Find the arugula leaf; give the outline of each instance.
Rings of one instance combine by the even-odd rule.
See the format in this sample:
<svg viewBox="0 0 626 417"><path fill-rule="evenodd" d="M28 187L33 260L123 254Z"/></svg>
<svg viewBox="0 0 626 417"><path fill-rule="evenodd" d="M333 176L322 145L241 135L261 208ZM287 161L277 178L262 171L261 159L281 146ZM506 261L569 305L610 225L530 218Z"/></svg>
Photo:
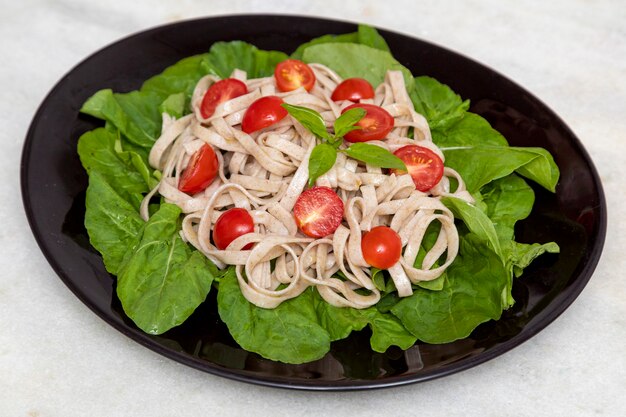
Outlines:
<svg viewBox="0 0 626 417"><path fill-rule="evenodd" d="M363 143L355 143L345 150L345 153L352 158L377 167L398 169L400 170L407 171L406 166L402 160L384 148L374 145Z"/></svg>
<svg viewBox="0 0 626 417"><path fill-rule="evenodd" d="M218 295L218 311L221 319L227 326L231 335L240 346L246 350L257 353L265 358L286 363L303 363L316 360L324 356L330 350L330 338L328 333L319 323L313 300L315 289L309 288L298 297L284 302L274 309L266 309L260 308L249 302L242 296L233 266L226 275L221 278Z"/></svg>
<svg viewBox="0 0 626 417"><path fill-rule="evenodd" d="M210 49L209 53L204 56L202 61L201 66L205 73L214 74L224 79L229 77L235 68L246 71L248 79L270 76L273 74L275 66L280 62L288 59L288 55L282 52L276 51L268 51L260 50L253 45L242 41L233 41L229 42L216 42Z"/></svg>
<svg viewBox="0 0 626 417"><path fill-rule="evenodd" d="M192 251L179 235L180 225L179 218L181 211L177 206L170 204L162 204L159 209L144 226L143 232L134 247L129 248L118 273L117 294L127 315L145 332L151 334L160 334L184 322L205 299L211 287L217 268L198 251Z"/></svg>
<svg viewBox="0 0 626 417"><path fill-rule="evenodd" d="M326 129L326 127L323 119L319 113L311 109L305 107L288 104L284 102L281 106L286 109L289 114L317 137L327 140L331 140L331 136Z"/></svg>
<svg viewBox="0 0 626 417"><path fill-rule="evenodd" d="M309 173L309 187L313 186L318 177L322 175L331 169L335 163L336 159L337 153L334 147L326 143L322 143L315 146L312 151L310 156L308 165Z"/></svg>
<svg viewBox="0 0 626 417"><path fill-rule="evenodd" d="M354 125L359 121L366 115L365 109L361 108L355 108L348 110L341 115L335 120L334 125L335 136L338 138L341 138L351 131L361 129L361 127Z"/></svg>
<svg viewBox="0 0 626 417"><path fill-rule="evenodd" d="M440 292L417 288L411 296L401 300L391 308L392 313L400 319L405 328L423 342L437 344L450 342L466 337L480 324L491 319L496 320L500 317L503 310L502 293L507 288L508 274L499 257L488 247L483 239L474 234L468 234L460 238L460 250L458 258L448 269L444 287Z"/></svg>
<svg viewBox="0 0 626 417"><path fill-rule="evenodd" d="M309 46L305 49L303 55L303 61L307 63L320 63L328 66L334 69L342 78L357 77L364 78L374 86L377 86L383 82L387 70L399 70L403 72L407 91L411 91L413 87L414 81L413 77L409 70L398 62L389 52L384 51L360 44L346 43L326 43Z"/></svg>
<svg viewBox="0 0 626 417"><path fill-rule="evenodd" d="M80 137L78 143L78 152L83 166L89 174L93 171L98 171L112 188L126 201L138 209L143 198L142 193L146 193L154 185L154 179L150 180L149 170L139 155L129 151L117 150L119 140L118 135L108 131L102 127L91 131L87 132Z"/></svg>
<svg viewBox="0 0 626 417"><path fill-rule="evenodd" d="M105 267L111 274L117 274L120 265L129 248L135 243L144 223L134 207L116 192L114 188L110 185L102 174L96 170L91 170L89 177L89 184L86 194L85 226L88 233L91 245L102 254Z"/></svg>
<svg viewBox="0 0 626 417"><path fill-rule="evenodd" d="M445 129L454 123L463 118L469 107L469 100L464 101L446 85L441 83L433 78L425 76L415 77L414 89L410 91L410 96L416 111L425 116L428 121L430 130Z"/></svg>

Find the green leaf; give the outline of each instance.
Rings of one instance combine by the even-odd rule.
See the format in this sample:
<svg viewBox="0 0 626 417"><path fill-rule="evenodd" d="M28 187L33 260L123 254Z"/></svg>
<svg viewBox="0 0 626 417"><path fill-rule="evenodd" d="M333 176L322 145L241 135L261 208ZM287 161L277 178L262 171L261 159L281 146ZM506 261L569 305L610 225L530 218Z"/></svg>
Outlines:
<svg viewBox="0 0 626 417"><path fill-rule="evenodd" d="M185 108L185 94L181 92L182 93L176 93L169 96L165 100L159 107L159 111L162 113L166 113L173 117L177 118L177 119L183 116Z"/></svg>
<svg viewBox="0 0 626 417"><path fill-rule="evenodd" d="M315 146L312 151L308 162L309 176L309 186L313 186L318 177L329 171L333 166L335 164L337 153L336 149L332 146L328 144L323 143Z"/></svg>
<svg viewBox="0 0 626 417"><path fill-rule="evenodd" d="M220 317L227 326L231 335L243 349L257 353L265 358L281 362L298 364L316 360L324 356L330 350L330 338L328 333L319 323L313 300L315 290L312 287L296 298L284 302L274 309L262 309L247 301L241 293L233 266L228 273L221 278L218 295L218 309Z"/></svg>
<svg viewBox="0 0 626 417"><path fill-rule="evenodd" d="M467 112L459 121L449 126L445 129L437 129L432 132L433 142L441 148L467 146L489 145L496 146L507 146L508 144L505 138L488 123L485 119L478 115L473 113Z"/></svg>
<svg viewBox="0 0 626 417"><path fill-rule="evenodd" d="M85 205L86 206L85 223L91 245L101 253L107 271L113 274L117 274L120 265L125 255L129 249L137 240L144 223L134 207L122 197L115 190L107 181L105 177L96 170L92 170L89 177L89 185L87 189Z"/></svg>
<svg viewBox="0 0 626 417"><path fill-rule="evenodd" d="M389 48L383 37L372 27L365 25L359 25L357 32L335 35L325 35L314 39L301 45L292 53L291 57L295 59L302 60L304 50L310 46L327 43L350 43L361 44L389 52Z"/></svg>
<svg viewBox="0 0 626 417"><path fill-rule="evenodd" d="M483 240L489 243L492 250L501 258L501 261L504 265L504 259L502 249L499 241L498 236L493 224L486 214L476 207L463 200L453 197L444 197L440 200L447 208L451 210L455 218L460 219L464 222L470 231Z"/></svg>
<svg viewBox="0 0 626 417"><path fill-rule="evenodd" d="M83 166L90 175L92 171L98 171L112 188L126 201L137 210L143 198L142 193L148 192L151 186L156 185L149 178L149 170L140 156L133 152L115 149L119 141L117 135L101 127L92 131L87 132L80 137L78 143L78 152Z"/></svg>
<svg viewBox="0 0 626 417"><path fill-rule="evenodd" d="M539 256L545 253L560 253L560 248L555 242L551 242L543 244L536 243L532 244L528 244L513 242L512 243L509 261L516 278L522 275L524 269L530 265L530 263Z"/></svg>
<svg viewBox="0 0 626 417"><path fill-rule="evenodd" d="M485 211L487 215L493 223L500 241L505 242L514 239L514 227L516 222L525 218L530 214L534 201L534 193L531 187L521 178L514 174L508 176L494 181L488 184L481 189L482 202L485 204Z"/></svg>
<svg viewBox="0 0 626 417"><path fill-rule="evenodd" d="M361 108L354 108L345 112L336 119L334 123L335 138L342 138L346 134L353 130L360 129L360 127L354 125L364 117L366 113L365 109Z"/></svg>
<svg viewBox="0 0 626 417"><path fill-rule="evenodd" d="M316 308L321 326L328 331L331 341L343 339L349 336L352 331L358 331L369 325L372 332L370 343L373 350L377 352L384 352L392 345L398 346L403 349L407 349L415 343L416 339L402 324L399 319L388 313L382 313L373 306L367 309L341 308L330 305L317 294L316 301Z"/></svg>
<svg viewBox="0 0 626 417"><path fill-rule="evenodd" d="M527 147L489 146L463 146L454 148L443 148L446 159L446 165L454 169L461 174L469 191L474 192L493 180L501 178L515 172L532 180L550 191L554 192L559 178L559 171L551 155L545 150L541 148Z"/></svg>
<svg viewBox="0 0 626 417"><path fill-rule="evenodd" d="M281 106L287 110L289 114L311 132L318 137L329 141L331 138L330 134L328 133L323 119L319 113L311 109L305 107L292 105L284 103Z"/></svg>
<svg viewBox="0 0 626 417"><path fill-rule="evenodd" d="M423 342L435 344L447 343L467 337L478 325L491 319L496 320L500 317L503 309L502 294L506 289L508 281L508 274L499 257L487 246L482 238L472 234L461 237L459 255L453 264L448 268L446 281L441 291L433 291L417 288L412 296L403 299L391 308L392 313L400 319L405 328Z"/></svg>
<svg viewBox="0 0 626 417"><path fill-rule="evenodd" d="M375 87L383 82L387 70L399 70L403 72L407 91L411 91L414 83L413 77L408 69L395 60L389 52L358 44L348 43L326 43L309 46L305 49L303 55L304 62L311 63L321 63L333 69L343 78L356 77L364 78Z"/></svg>
<svg viewBox="0 0 626 417"><path fill-rule="evenodd" d="M398 169L406 171L407 169L403 161L392 153L381 147L364 143L355 143L345 150L345 153L352 158L377 167Z"/></svg>
<svg viewBox="0 0 626 417"><path fill-rule="evenodd" d="M145 225L141 238L125 257L118 274L117 293L126 314L145 332L151 334L161 334L170 329L183 323L206 298L218 269L198 251L192 251L179 235L180 225L179 217L181 212L177 206L170 204L162 204L159 209Z"/></svg>
<svg viewBox="0 0 626 417"><path fill-rule="evenodd" d="M151 148L155 141L160 136L162 119L157 106L163 101L157 94L149 91L143 92L136 91L124 94L115 94L109 89L99 91L86 101L80 111L109 122L119 130L128 140L141 147Z"/></svg>
<svg viewBox="0 0 626 417"><path fill-rule="evenodd" d="M161 73L147 80L141 87L141 91L155 93L162 101L173 94L184 93L188 104L198 80L206 74L206 70L200 65L209 54L202 54L185 58L177 62L173 65L167 68Z"/></svg>
<svg viewBox="0 0 626 417"><path fill-rule="evenodd" d="M425 76L415 77L414 89L410 92L410 96L417 112L425 116L428 121L431 130L444 129L463 118L469 107L469 100L463 101L460 96L456 94L446 85L439 82L433 78Z"/></svg>
<svg viewBox="0 0 626 417"><path fill-rule="evenodd" d="M235 68L245 71L249 79L271 76L273 74L275 66L280 62L289 58L288 55L278 51L268 51L260 50L253 45L247 43L242 41L233 41L229 42L220 42L214 43L208 54L204 56L201 65L205 73L214 74L224 79L229 77Z"/></svg>

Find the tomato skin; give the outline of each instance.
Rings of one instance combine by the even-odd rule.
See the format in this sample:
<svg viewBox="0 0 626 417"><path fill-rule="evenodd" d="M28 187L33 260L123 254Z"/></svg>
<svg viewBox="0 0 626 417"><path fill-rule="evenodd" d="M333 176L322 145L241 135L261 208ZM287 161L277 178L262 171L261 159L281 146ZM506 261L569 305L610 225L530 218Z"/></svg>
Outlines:
<svg viewBox="0 0 626 417"><path fill-rule="evenodd" d="M443 175L444 169L444 164L442 160L438 155L428 148L416 145L407 145L395 151L394 154L404 162L408 169L408 172L412 178L417 190L424 192L428 191L440 181ZM406 174L406 171L394 169L389 170L397 175Z"/></svg>
<svg viewBox="0 0 626 417"><path fill-rule="evenodd" d="M192 156L186 168L181 175L178 187L179 190L188 194L195 194L202 191L210 185L217 175L219 164L217 157L211 145L205 144Z"/></svg>
<svg viewBox="0 0 626 417"><path fill-rule="evenodd" d="M402 245L400 237L393 229L385 226L378 226L373 228L363 236L361 243L362 254L366 262L372 266L381 269L387 269L397 263L400 258L402 249Z"/></svg>
<svg viewBox="0 0 626 417"><path fill-rule="evenodd" d="M249 134L272 125L278 122L288 115L287 110L282 107L283 101L282 99L276 96L266 96L258 99L252 103L243 116L242 125L242 129L244 132Z"/></svg>
<svg viewBox="0 0 626 417"><path fill-rule="evenodd" d="M314 187L304 191L298 198L293 210L296 223L298 227L305 235L315 238L319 238L327 236L333 233L339 226L343 218L344 204L340 197L330 187Z"/></svg>
<svg viewBox="0 0 626 417"><path fill-rule="evenodd" d="M371 84L366 80L362 78L349 78L339 84L332 93L331 98L333 101L348 100L355 102L364 99L370 99L374 97L375 93Z"/></svg>
<svg viewBox="0 0 626 417"><path fill-rule="evenodd" d="M233 208L226 211L220 215L215 224L213 230L213 240L217 248L221 250L226 249L231 242L237 238L243 235L254 232L254 223L252 218L248 211L242 208ZM254 245L250 243L243 247L243 251L249 249Z"/></svg>
<svg viewBox="0 0 626 417"><path fill-rule="evenodd" d="M379 106L368 104L356 103L345 108L342 113L353 108L361 108L365 110L366 114L356 125L362 128L351 131L343 137L349 142L364 142L384 139L394 127L394 118L385 110Z"/></svg>
<svg viewBox="0 0 626 417"><path fill-rule="evenodd" d="M312 89L316 80L313 70L305 63L301 61L293 59L289 59L279 63L275 68L274 75L278 89L282 92L286 92L295 90L300 87L304 87L308 92Z"/></svg>
<svg viewBox="0 0 626 417"><path fill-rule="evenodd" d="M202 117L206 119L213 115L217 106L221 103L227 101L245 94L247 94L247 86L242 81L232 78L228 78L216 82L209 87L205 94L201 103L200 110Z"/></svg>

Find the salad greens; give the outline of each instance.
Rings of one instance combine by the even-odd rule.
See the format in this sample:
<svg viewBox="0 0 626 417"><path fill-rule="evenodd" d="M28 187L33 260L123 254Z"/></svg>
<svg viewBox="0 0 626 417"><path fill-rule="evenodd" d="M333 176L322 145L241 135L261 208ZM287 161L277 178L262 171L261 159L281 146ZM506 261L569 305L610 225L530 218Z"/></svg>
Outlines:
<svg viewBox="0 0 626 417"><path fill-rule="evenodd" d="M217 291L218 312L235 340L245 349L273 360L298 364L321 358L330 350L330 342L348 337L351 332L370 327L372 349L381 352L394 345L406 350L418 340L428 343L446 343L468 336L478 324L497 318L514 303L511 293L513 281L539 254L559 252L556 243L530 244L514 242L514 225L529 215L535 195L522 176L553 192L560 174L550 154L543 149L509 147L505 138L478 115L468 111L470 103L433 78L413 75L392 56L384 39L372 28L361 25L356 33L323 36L301 45L290 57L327 65L344 77L361 77L378 86L388 69L399 69L403 74L415 109L428 119L434 142L444 151L447 165L460 172L477 203L472 205L452 197L441 199L455 215L460 237L460 255L440 278L414 286L413 296L399 299L386 272L372 268L373 281L383 294L380 303L365 310L337 308L325 303L314 288L270 311L249 303L241 294L233 266L222 271L180 238L180 209L167 203L150 205L151 219L145 223L137 213L143 195L157 183L160 173L149 168L147 154L160 133L162 111L176 117L190 112L189 100L197 80L208 73L227 78L235 67L247 71L250 78L271 75L277 63L289 57L284 52L264 51L242 41L215 43L207 53L186 58L146 81L138 91L121 94L101 89L86 102L81 111L105 121L105 126L83 134L78 143L78 154L90 177L86 197L85 225L92 244L102 255L106 269L117 277L117 294L127 315L145 332L158 335L184 322L205 299L213 286ZM312 175L317 175L329 167L321 161L336 155L336 138L325 131L314 132L323 139ZM437 238L437 227L427 230L417 262ZM347 154L363 161L377 156L357 147ZM335 132L341 137L358 119L335 126Z"/></svg>

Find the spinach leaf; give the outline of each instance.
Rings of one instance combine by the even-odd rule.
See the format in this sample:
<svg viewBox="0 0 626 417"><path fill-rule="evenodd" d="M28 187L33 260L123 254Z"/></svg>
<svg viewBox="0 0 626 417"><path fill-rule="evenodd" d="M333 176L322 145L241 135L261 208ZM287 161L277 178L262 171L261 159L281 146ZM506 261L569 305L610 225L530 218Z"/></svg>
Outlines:
<svg viewBox="0 0 626 417"><path fill-rule="evenodd" d="M536 243L532 244L527 244L515 242L511 242L509 259L510 265L515 276L518 277L522 275L524 269L535 259L539 256L545 253L560 253L560 248L555 242L551 242L543 244Z"/></svg>
<svg viewBox="0 0 626 417"><path fill-rule="evenodd" d="M409 70L398 62L389 52L358 44L348 43L325 43L310 46L305 49L303 55L303 61L309 63L320 63L328 66L334 69L342 78L357 77L363 78L368 81L375 87L382 83L387 70L399 70L403 72L407 91L412 91L414 80Z"/></svg>
<svg viewBox="0 0 626 417"><path fill-rule="evenodd" d="M185 58L167 68L161 73L147 80L141 87L141 92L150 92L154 93L163 101L169 96L179 93L184 93L186 98L186 103L188 103L196 84L201 77L206 75L206 71L201 64L208 54L202 54Z"/></svg>
<svg viewBox="0 0 626 417"><path fill-rule="evenodd" d="M177 118L177 119L183 116L185 109L185 94L181 92L173 94L167 97L159 107L160 113L166 113L173 117Z"/></svg>
<svg viewBox="0 0 626 417"><path fill-rule="evenodd" d="M407 349L415 343L416 339L402 324L396 317L389 313L382 313L375 307L360 310L351 308L340 308L330 305L317 294L316 299L316 308L321 326L327 330L332 341L347 338L351 332L360 330L369 325L372 332L370 343L373 350L377 352L384 352L392 345L398 346L403 349Z"/></svg>
<svg viewBox="0 0 626 417"><path fill-rule="evenodd" d="M488 123L485 119L478 115L467 111L460 120L444 128L437 129L432 132L433 142L438 146L442 148L453 147L486 145L497 146L507 146L508 144L505 138Z"/></svg>
<svg viewBox="0 0 626 417"><path fill-rule="evenodd" d="M136 91L123 94L114 93L109 88L99 91L86 101L80 111L109 122L118 129L131 142L141 147L150 148L159 136L161 128L161 115L157 107L164 100L157 94L149 91L143 92Z"/></svg>
<svg viewBox="0 0 626 417"><path fill-rule="evenodd" d="M487 242L491 248L491 250L499 256L504 264L503 253L498 236L493 224L486 214L475 206L470 204L463 200L453 197L444 197L440 200L453 212L455 218L461 219L465 223L469 230L485 242Z"/></svg>
<svg viewBox="0 0 626 417"><path fill-rule="evenodd" d="M100 128L87 132L80 137L78 143L78 151L82 164L88 173L98 171L112 188L125 200L138 209L143 198L142 193L148 192L150 188L156 185L154 178L151 178L149 170L140 156L133 152L119 149L121 142L118 134L110 132L103 128Z"/></svg>
<svg viewBox="0 0 626 417"><path fill-rule="evenodd" d="M444 130L456 122L463 118L469 107L469 100L464 101L446 85L439 82L433 78L425 76L415 77L414 89L410 92L410 96L416 111L426 117L431 130Z"/></svg>
<svg viewBox="0 0 626 417"><path fill-rule="evenodd" d="M89 177L89 184L86 194L86 203L85 224L92 246L101 253L107 271L113 274L117 274L121 263L127 251L135 243L144 223L135 209L127 200L120 196L99 171L91 170Z"/></svg>
<svg viewBox="0 0 626 417"><path fill-rule="evenodd" d="M314 39L301 45L292 53L291 58L302 60L304 51L307 48L313 45L328 43L349 43L362 44L377 49L389 52L389 48L383 37L372 27L365 25L359 25L357 32L335 35L325 35Z"/></svg>
<svg viewBox="0 0 626 417"><path fill-rule="evenodd" d="M484 146L464 146L456 148L443 148L446 159L446 165L460 173L466 184L468 191L474 192L493 180L504 177L514 172L532 180L554 193L559 176L559 171L551 155L543 149L530 147Z"/></svg>
<svg viewBox="0 0 626 417"><path fill-rule="evenodd" d="M309 288L296 298L284 302L274 309L266 309L260 308L249 302L242 296L233 266L228 273L221 278L218 295L218 309L220 317L227 326L231 335L240 346L249 351L257 353L265 358L288 363L304 363L319 359L325 355L330 349L330 338L328 332L319 324L314 304L314 288Z"/></svg>
<svg viewBox="0 0 626 417"><path fill-rule="evenodd" d="M492 221L500 241L504 242L514 239L514 226L517 221L525 218L530 214L534 201L534 193L531 187L521 178L514 174L508 176L494 181L484 186L481 190L482 201L485 205L485 211L487 215Z"/></svg>
<svg viewBox="0 0 626 417"><path fill-rule="evenodd" d="M150 334L161 334L170 329L183 323L206 298L218 269L198 251L192 251L179 235L180 225L179 218L181 211L177 206L170 204L162 204L159 209L145 225L136 245L128 250L118 273L117 293L125 312L141 330Z"/></svg>
<svg viewBox="0 0 626 417"><path fill-rule="evenodd" d="M205 73L214 74L222 78L228 78L234 69L245 70L249 79L269 76L273 75L275 66L280 62L288 59L288 55L278 51L270 51L260 50L253 45L247 43L242 41L232 41L230 42L217 42L210 48L210 52L204 56L202 61L201 66Z"/></svg>
<svg viewBox="0 0 626 417"><path fill-rule="evenodd" d="M483 239L473 234L468 234L460 238L461 249L457 259L448 269L445 283L442 291L432 291L419 288L409 297L402 299L391 308L392 313L400 319L405 328L423 342L437 344L450 342L466 337L480 324L491 319L496 320L500 317L503 309L502 294L507 288L508 274L499 257L488 247Z"/></svg>

